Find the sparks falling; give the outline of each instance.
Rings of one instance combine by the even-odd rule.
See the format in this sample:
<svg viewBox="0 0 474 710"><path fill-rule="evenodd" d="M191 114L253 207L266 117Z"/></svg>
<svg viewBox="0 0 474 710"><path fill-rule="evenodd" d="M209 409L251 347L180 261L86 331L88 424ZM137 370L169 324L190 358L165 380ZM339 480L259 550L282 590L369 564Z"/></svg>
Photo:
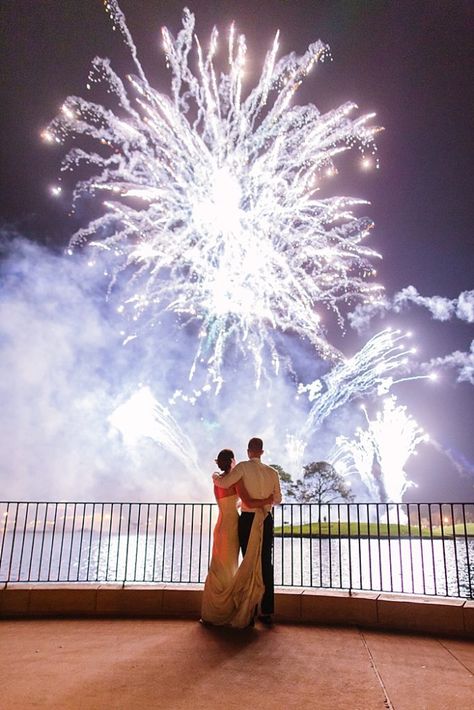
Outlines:
<svg viewBox="0 0 474 710"><path fill-rule="evenodd" d="M72 247L88 243L107 252L112 289L124 270L130 277L122 309L131 326L125 340L133 338L143 327L157 325L165 312L172 312L181 326L197 323L196 347L190 377L201 364L218 390L223 381L223 358L232 345L253 360L258 383L268 361L277 373L282 360L273 335L287 331L308 340L322 358L338 361L342 355L328 343L318 311L330 311L342 322L341 304L348 302L375 302L382 289L371 280L375 273L371 262L380 256L364 243L373 224L355 213L364 199L328 195L328 182L337 171L336 156L356 146L360 149L363 169L377 165L374 114L358 115L356 104L349 102L323 114L313 105L295 106L295 92L312 68L330 58L328 46L317 40L301 57L293 53L278 59L278 34L266 55L260 79L252 90L245 88L246 40L231 26L225 51L219 50L217 28L213 29L206 51L194 33L194 15L185 9L182 27L176 38L164 27L163 40L166 61L172 75L170 97L153 89L144 73L124 17L115 1L105 6L130 51L138 74L127 76L127 85L113 70L108 59L94 58L88 89L101 82L117 104L115 110L79 97L69 97L44 134L45 141L62 143L73 137L94 149L72 148L63 161L62 170L72 170L86 163L93 175L75 184L74 203L87 196L104 199L102 214L73 236Z"/></svg>

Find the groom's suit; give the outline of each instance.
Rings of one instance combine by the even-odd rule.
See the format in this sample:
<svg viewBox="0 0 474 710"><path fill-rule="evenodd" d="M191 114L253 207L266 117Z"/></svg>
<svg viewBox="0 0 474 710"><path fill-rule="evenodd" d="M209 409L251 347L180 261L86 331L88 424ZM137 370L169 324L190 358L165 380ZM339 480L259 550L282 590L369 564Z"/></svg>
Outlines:
<svg viewBox="0 0 474 710"><path fill-rule="evenodd" d="M273 495L274 504L280 503L282 499L280 484L277 472L272 468L261 462L259 458L252 458L236 465L232 471L221 478L214 478L214 482L218 487L227 488L241 480L250 496L255 499L263 499ZM265 590L261 603L261 613L265 615L274 614L274 580L272 554L273 542L273 517L268 507L264 523L262 546L262 574ZM242 502L242 512L239 518L239 541L243 556L245 555L255 512L255 509L249 508Z"/></svg>

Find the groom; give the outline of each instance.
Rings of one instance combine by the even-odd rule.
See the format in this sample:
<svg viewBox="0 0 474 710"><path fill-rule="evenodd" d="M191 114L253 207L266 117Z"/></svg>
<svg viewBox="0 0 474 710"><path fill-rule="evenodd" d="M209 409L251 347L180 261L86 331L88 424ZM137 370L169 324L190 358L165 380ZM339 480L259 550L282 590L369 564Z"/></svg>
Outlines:
<svg viewBox="0 0 474 710"><path fill-rule="evenodd" d="M262 439L253 436L248 443L248 460L238 463L232 471L222 478L214 477L214 482L218 487L227 488L242 480L250 496L256 499L263 499L273 495L273 501L276 505L281 502L282 498L278 474L274 469L261 462L261 457L264 452ZM261 603L261 614L259 618L265 625L272 626L272 615L274 611L274 580L272 558L273 536L273 516L269 511L264 520L262 547L262 575L265 588ZM249 508L242 502L242 509L238 525L239 541L243 556L245 555L256 510Z"/></svg>

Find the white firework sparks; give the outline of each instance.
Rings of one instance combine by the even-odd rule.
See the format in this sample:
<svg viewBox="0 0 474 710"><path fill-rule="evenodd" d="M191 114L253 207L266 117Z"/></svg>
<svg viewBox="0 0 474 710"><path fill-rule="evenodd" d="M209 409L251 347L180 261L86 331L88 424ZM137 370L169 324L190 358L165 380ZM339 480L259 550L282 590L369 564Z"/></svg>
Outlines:
<svg viewBox="0 0 474 710"><path fill-rule="evenodd" d="M339 359L340 354L327 342L317 309L330 309L341 322L341 303L349 301L376 301L382 288L369 280L375 274L371 261L379 255L364 244L372 223L353 212L365 201L357 198L325 196L323 183L336 172L335 156L357 145L362 152L363 167L377 166L373 114L357 115L357 106L350 102L322 114L314 105L294 106L294 94L313 66L329 57L328 47L318 40L301 57L292 53L278 60L278 33L266 56L260 78L253 90L244 91L243 82L246 60L246 40L231 27L227 44L227 72L217 72L218 31L214 28L206 51L194 34L195 17L185 9L182 29L175 39L166 28L162 29L166 58L172 74L171 97L154 90L150 85L137 58L137 52L120 10L113 0L105 6L130 49L139 76L128 76L128 90L107 59L95 58L88 86L102 82L117 105L115 111L79 97L69 97L43 136L48 141L62 143L69 137L80 138L85 146L95 143L95 149L73 148L62 162L64 171L86 163L95 175L76 184L74 200L87 195L105 197L103 214L73 236L72 245L91 243L106 251L111 260L112 289L120 272L131 273L124 311L129 313L136 328L158 323L165 312L173 312L180 324L198 322L199 335L190 376L201 362L218 388L223 378L223 358L231 344L252 357L259 382L267 356L277 372L280 360L272 332L292 332L307 339L322 357Z"/></svg>
<svg viewBox="0 0 474 710"><path fill-rule="evenodd" d="M343 469L345 473L358 473L374 499L389 503L400 502L407 488L414 484L408 480L405 468L407 462L415 453L420 443L428 441L429 437L402 405L398 405L395 396L390 396L384 400L382 410L377 413L375 419L370 419L364 407L368 429L357 428L354 440L343 437L337 438L337 449L331 459L336 468Z"/></svg>
<svg viewBox="0 0 474 710"><path fill-rule="evenodd" d="M325 419L337 409L356 397L375 394L380 396L386 394L394 384L415 379L435 379L433 374L405 376L401 373L408 368L410 355L416 352L414 348L405 346L406 340L410 338L411 334L388 328L372 337L352 358L346 359L332 368L328 374L308 385L299 385L299 393L307 392L309 401L313 403L306 422L304 433L307 435L320 426Z"/></svg>
<svg viewBox="0 0 474 710"><path fill-rule="evenodd" d="M154 397L149 387L143 385L125 402L115 409L109 417L110 424L121 433L124 441L129 446L138 445L143 437L150 439L177 458L190 473L198 473L197 454L192 443L179 426L172 416L168 408L162 406Z"/></svg>

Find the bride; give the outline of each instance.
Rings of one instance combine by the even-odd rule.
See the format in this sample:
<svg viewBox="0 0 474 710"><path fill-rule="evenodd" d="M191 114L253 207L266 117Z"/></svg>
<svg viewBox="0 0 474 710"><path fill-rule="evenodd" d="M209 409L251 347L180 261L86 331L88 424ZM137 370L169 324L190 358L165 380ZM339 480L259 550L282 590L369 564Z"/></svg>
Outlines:
<svg viewBox="0 0 474 710"><path fill-rule="evenodd" d="M214 486L214 493L219 509L219 515L214 530L212 556L203 594L202 605L202 622L216 625L228 625L239 628L244 628L253 624L254 612L262 597L264 590L261 565L261 550L264 518L273 502L273 495L265 499L251 499L240 480L236 485L225 489ZM239 546L237 505L240 498L247 506L257 509L254 519L246 554L238 567ZM235 465L234 453L228 449L223 449L215 461L224 475L232 470Z"/></svg>

